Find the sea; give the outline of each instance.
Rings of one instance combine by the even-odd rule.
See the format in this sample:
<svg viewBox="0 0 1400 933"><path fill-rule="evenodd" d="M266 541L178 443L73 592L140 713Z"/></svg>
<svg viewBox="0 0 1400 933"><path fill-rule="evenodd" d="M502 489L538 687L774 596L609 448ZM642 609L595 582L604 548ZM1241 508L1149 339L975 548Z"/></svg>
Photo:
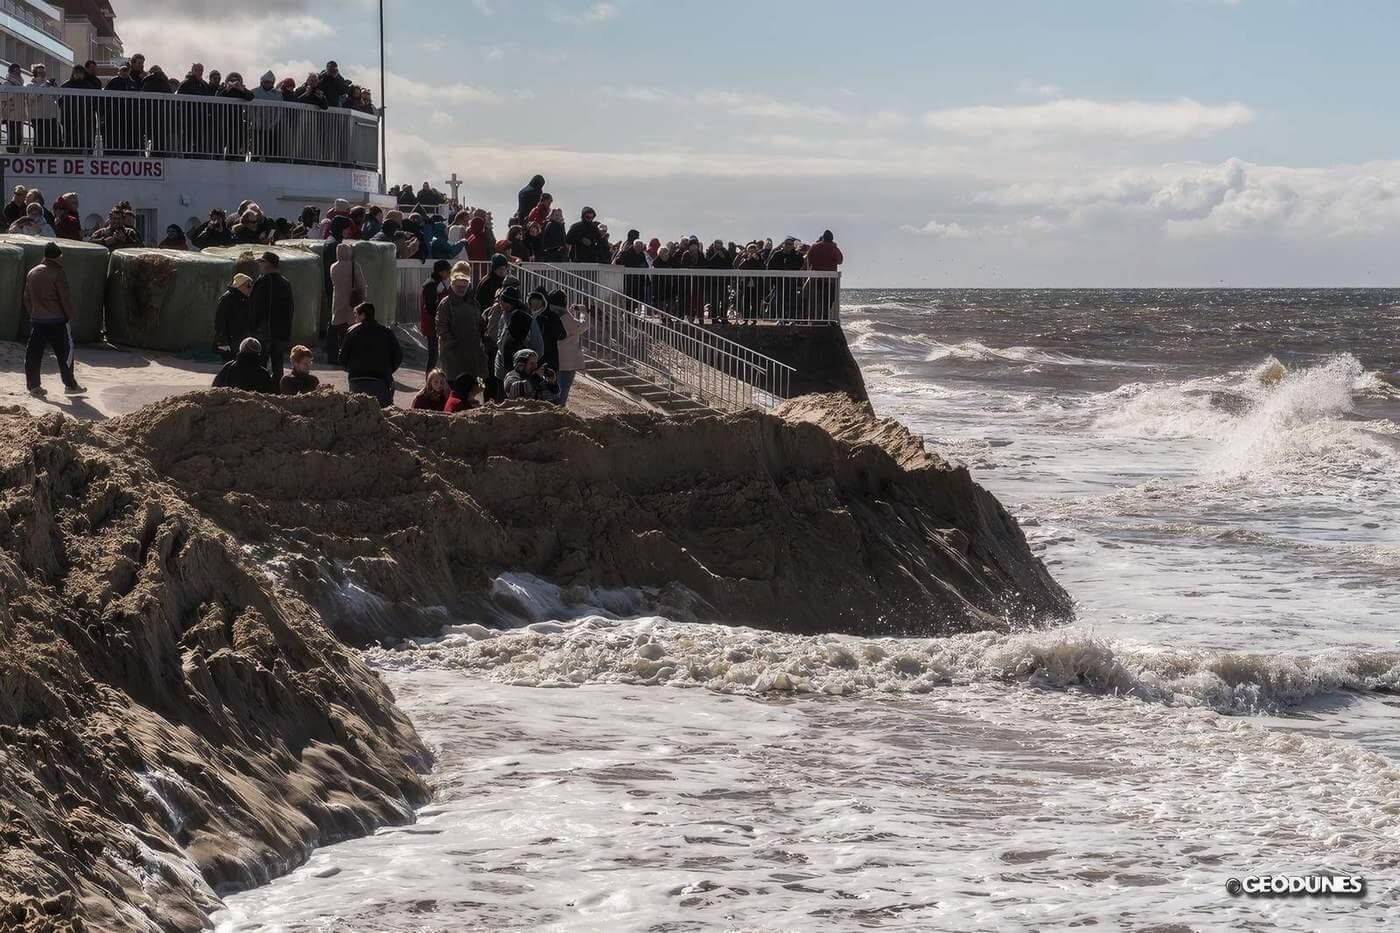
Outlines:
<svg viewBox="0 0 1400 933"><path fill-rule="evenodd" d="M1042 631L898 639L792 635L651 617L633 593L599 592L582 600L531 577L502 576L494 585L520 623L505 632L475 619L455 620L439 638L368 654L436 755L435 799L409 824L315 851L301 869L264 887L227 898L218 931L557 931L1140 930L1372 930L1395 926L1400 901L1400 392L1379 375L1400 371L1400 290L881 290L843 292L843 324L878 414L898 419L1001 498L1078 607L1075 623ZM1251 879L1323 875L1361 880L1362 897L1231 893Z"/></svg>

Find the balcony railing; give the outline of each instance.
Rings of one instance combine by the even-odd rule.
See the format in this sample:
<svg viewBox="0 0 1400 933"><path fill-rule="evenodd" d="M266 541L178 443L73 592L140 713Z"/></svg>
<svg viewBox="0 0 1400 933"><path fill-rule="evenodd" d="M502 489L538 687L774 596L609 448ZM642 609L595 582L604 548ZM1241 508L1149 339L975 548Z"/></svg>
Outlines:
<svg viewBox="0 0 1400 933"><path fill-rule="evenodd" d="M0 13L7 14L61 41L63 37L62 27L58 22L40 15L27 5L13 0L0 0Z"/></svg>
<svg viewBox="0 0 1400 933"><path fill-rule="evenodd" d="M337 107L325 110L305 104L199 96L51 88L0 87L0 154L114 155L279 162L378 170L378 117Z"/></svg>

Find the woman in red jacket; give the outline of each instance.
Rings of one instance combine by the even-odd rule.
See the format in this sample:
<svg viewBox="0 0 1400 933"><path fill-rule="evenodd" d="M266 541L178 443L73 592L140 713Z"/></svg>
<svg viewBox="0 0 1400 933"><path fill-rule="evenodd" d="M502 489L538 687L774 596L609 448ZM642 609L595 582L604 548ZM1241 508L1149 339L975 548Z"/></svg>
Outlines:
<svg viewBox="0 0 1400 933"><path fill-rule="evenodd" d="M78 212L79 203L78 194L69 192L59 197L53 205L53 223L56 235L60 238L75 240L83 240L80 216Z"/></svg>

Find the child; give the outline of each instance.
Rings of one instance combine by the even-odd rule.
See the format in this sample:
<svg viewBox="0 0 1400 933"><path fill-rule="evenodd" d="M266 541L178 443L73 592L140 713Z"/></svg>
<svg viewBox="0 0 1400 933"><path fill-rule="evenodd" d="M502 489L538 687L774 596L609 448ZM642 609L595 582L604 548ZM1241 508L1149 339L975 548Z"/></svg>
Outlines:
<svg viewBox="0 0 1400 933"><path fill-rule="evenodd" d="M451 391L443 410L447 413L454 413L482 406L482 402L480 385L475 377L463 376L456 383L451 385Z"/></svg>
<svg viewBox="0 0 1400 933"><path fill-rule="evenodd" d="M310 372L313 356L311 350L303 345L297 345L290 350L291 371L282 377L279 387L280 394L293 395L314 391L319 387L319 380Z"/></svg>
<svg viewBox="0 0 1400 933"><path fill-rule="evenodd" d="M428 374L424 388L415 396L411 407L416 410L443 411L448 400L449 389L445 374L442 369L433 369Z"/></svg>

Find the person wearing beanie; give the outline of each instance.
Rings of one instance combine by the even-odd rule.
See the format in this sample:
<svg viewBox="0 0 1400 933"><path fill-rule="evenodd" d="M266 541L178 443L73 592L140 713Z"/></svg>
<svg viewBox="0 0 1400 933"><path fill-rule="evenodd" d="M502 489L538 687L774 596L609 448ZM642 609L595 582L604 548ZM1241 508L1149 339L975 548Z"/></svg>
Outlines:
<svg viewBox="0 0 1400 933"><path fill-rule="evenodd" d="M226 363L216 376L212 384L216 388L227 388L271 394L276 394L276 385L263 363L263 347L255 337L247 337L238 344L238 351L234 359Z"/></svg>
<svg viewBox="0 0 1400 933"><path fill-rule="evenodd" d="M559 393L556 374L552 369L541 364L539 355L533 349L525 348L514 353L511 367L504 379L505 400L534 400L558 403Z"/></svg>
<svg viewBox="0 0 1400 933"><path fill-rule="evenodd" d="M234 276L230 285L218 301L215 312L215 327L214 350L226 363L233 360L243 340L252 335L252 323L250 297L253 289L253 281L247 274L239 273Z"/></svg>
<svg viewBox="0 0 1400 933"><path fill-rule="evenodd" d="M66 273L61 261L62 251L57 243L51 242L44 247L44 259L26 274L22 298L23 308L29 312L31 330L26 348L25 369L27 386L30 393L39 397L46 393L41 384L42 361L46 347L52 349L58 364L65 392L72 394L84 391L77 382L74 373L74 347L70 324L74 313Z"/></svg>
<svg viewBox="0 0 1400 933"><path fill-rule="evenodd" d="M837 280L827 277L809 279L803 289L809 316L818 320L827 320L838 296L839 284ZM812 271L831 273L837 272L844 259L842 252L835 242L833 232L826 229L819 240L808 249L805 259L806 268Z"/></svg>
<svg viewBox="0 0 1400 933"><path fill-rule="evenodd" d="M431 373L438 365L439 347L436 326L437 309L448 293L448 277L457 278L452 274L452 264L448 260L440 259L434 263L432 274L421 286L419 307L420 315L419 325L420 333L425 339L427 348L427 363L424 371Z"/></svg>
<svg viewBox="0 0 1400 933"><path fill-rule="evenodd" d="M535 348L530 347L530 339L537 331L533 316L519 297L518 290L512 285L501 290L501 301L513 308L502 324L502 329L494 362L494 375L503 392L504 380L511 367L516 354L522 349L531 348L538 354L537 343Z"/></svg>
<svg viewBox="0 0 1400 933"><path fill-rule="evenodd" d="M491 258L488 272L477 286L476 299L479 307L485 308L494 303L497 293L502 287L509 273L509 259L501 253L495 253Z"/></svg>

